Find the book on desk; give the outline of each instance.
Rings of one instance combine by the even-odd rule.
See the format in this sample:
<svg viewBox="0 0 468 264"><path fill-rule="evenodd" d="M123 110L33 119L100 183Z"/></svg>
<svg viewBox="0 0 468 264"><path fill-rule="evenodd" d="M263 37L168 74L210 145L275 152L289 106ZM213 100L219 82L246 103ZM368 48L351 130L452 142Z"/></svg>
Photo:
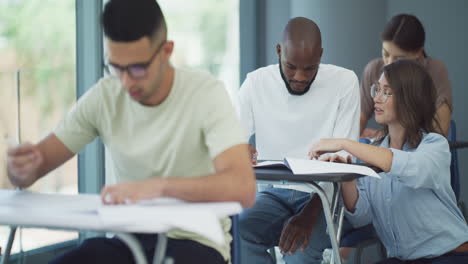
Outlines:
<svg viewBox="0 0 468 264"><path fill-rule="evenodd" d="M338 163L323 161L303 159L291 158L286 158L282 160L268 160L259 162L254 168L277 169L284 169L286 168L292 171L293 174L298 175L313 174L336 173L352 173L379 178L381 178L374 169L366 166L355 164Z"/></svg>

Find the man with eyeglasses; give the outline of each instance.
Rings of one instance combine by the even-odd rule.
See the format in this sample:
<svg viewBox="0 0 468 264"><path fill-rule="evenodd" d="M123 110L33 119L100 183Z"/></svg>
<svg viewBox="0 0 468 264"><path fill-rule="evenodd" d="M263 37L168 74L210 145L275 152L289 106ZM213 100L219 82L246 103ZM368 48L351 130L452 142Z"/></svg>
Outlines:
<svg viewBox="0 0 468 264"><path fill-rule="evenodd" d="M253 159L258 151L258 160L281 160L286 157L303 158L308 160L308 151L312 144L322 138L345 138L357 140L359 131L359 114L360 104L358 79L354 72L334 65L320 63L323 51L320 30L314 22L306 18L298 17L290 20L284 29L282 40L276 47L279 63L258 69L248 74L240 89L239 96L240 118L248 136L255 134L256 148L250 145ZM284 256L285 263L321 263L323 249L331 247L320 199L317 195L297 190L274 187L258 192L255 206L241 213L240 220L241 247L242 263L274 263L266 249L278 245ZM321 185L326 190L331 190L331 185Z"/></svg>
<svg viewBox="0 0 468 264"><path fill-rule="evenodd" d="M249 160L248 150L239 122L223 84L206 73L173 68L169 61L175 43L167 39L166 23L160 8L155 0L111 0L106 4L102 18L108 55L106 68L110 76L100 79L77 103L55 130L38 144L27 144L8 150L8 167L10 180L15 186L28 187L49 172L68 160L99 135L108 151L110 161L109 166L117 183L103 188L101 195L103 202L107 204L135 203L141 200L165 196L191 201L238 201L245 207L252 207L255 197L255 179ZM230 222L226 217L222 222L226 242L222 246L199 235L182 230L175 230L168 233L167 255L177 264L190 263L225 263L229 262ZM129 249L118 239L94 238L85 241L77 248L56 259L51 263L133 263L133 257ZM142 245L148 260L152 262L157 236L152 234L135 234Z"/></svg>

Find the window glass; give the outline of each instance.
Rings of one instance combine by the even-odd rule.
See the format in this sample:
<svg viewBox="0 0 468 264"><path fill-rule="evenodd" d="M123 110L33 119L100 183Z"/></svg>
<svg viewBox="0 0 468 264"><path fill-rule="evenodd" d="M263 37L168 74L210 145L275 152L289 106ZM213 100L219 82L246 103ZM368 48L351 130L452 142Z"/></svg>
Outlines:
<svg viewBox="0 0 468 264"><path fill-rule="evenodd" d="M195 68L208 71L224 82L228 91L230 96L234 96L239 87L239 0L199 0L195 1L173 0L158 0L167 22L168 30L168 38L175 41L174 53L172 57L173 66L182 67Z"/></svg>
<svg viewBox="0 0 468 264"><path fill-rule="evenodd" d="M20 137L22 142L37 142L51 132L76 100L75 47L76 24L75 19L75 0L0 0L0 184L2 189L11 189L12 187L8 180L6 170L6 154L7 142L5 136L18 140L18 129L20 126ZM77 160L74 158L31 187L30 191L43 192L77 193ZM27 229L23 228L17 232L12 253L16 253L21 250L28 250L71 239L77 238L77 232L65 232L40 229ZM8 227L0 226L0 242L3 246L8 236ZM20 121L18 125L18 116Z"/></svg>

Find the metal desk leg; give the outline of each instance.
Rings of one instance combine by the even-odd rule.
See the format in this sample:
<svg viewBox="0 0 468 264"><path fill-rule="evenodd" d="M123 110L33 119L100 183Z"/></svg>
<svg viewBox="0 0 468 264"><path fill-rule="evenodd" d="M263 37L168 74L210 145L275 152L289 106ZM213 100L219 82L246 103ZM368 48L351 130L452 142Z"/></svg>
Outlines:
<svg viewBox="0 0 468 264"><path fill-rule="evenodd" d="M339 247L341 238L343 224L344 218L344 208L341 197L341 184L338 184L337 188L338 194L335 201L337 206L335 206L335 210L339 211L337 213L336 211L337 217L337 232L336 230L337 235L336 240L337 240L337 244ZM331 263L332 264L334 263L334 258L332 258ZM340 259L341 261L341 257L340 255Z"/></svg>
<svg viewBox="0 0 468 264"><path fill-rule="evenodd" d="M335 256L331 259L333 264L333 259L334 261L335 259L337 264L341 264L341 259L339 253L339 248L336 235L334 223L331 210L332 210L331 205L327 197L327 196L323 190L319 185L314 182L307 183L307 185L318 193L321 199L323 209L326 220L329 233L329 236L331 241L333 254ZM339 195L335 196L339 198ZM333 203L335 201L332 201L332 205Z"/></svg>
<svg viewBox="0 0 468 264"><path fill-rule="evenodd" d="M340 183L336 186L337 194L338 194L335 201L334 213L338 214L337 215L337 229L336 233L337 237L336 238L338 247L340 244L341 236L344 218L344 207L342 202L341 189L341 183ZM334 264L334 260L338 258L334 257L332 257L331 262L331 264ZM341 256L339 258L341 261Z"/></svg>
<svg viewBox="0 0 468 264"><path fill-rule="evenodd" d="M338 222L337 237L337 241L339 245L340 243L341 236L343 223L344 217L344 207L341 207L340 210L338 218Z"/></svg>
<svg viewBox="0 0 468 264"><path fill-rule="evenodd" d="M170 264L174 263L173 259L169 257L166 257L166 251L168 239L165 233L158 233L158 237L156 246L155 247L155 254L153 258L153 264Z"/></svg>
<svg viewBox="0 0 468 264"><path fill-rule="evenodd" d="M16 226L11 226L6 247L5 248L5 252L4 252L2 257L1 258L0 264L8 264L11 251L17 228Z"/></svg>
<svg viewBox="0 0 468 264"><path fill-rule="evenodd" d="M146 256L143 249L141 245L134 235L126 233L116 233L116 237L123 241L129 248L131 251L137 264L147 264ZM165 256L167 245L167 236L163 233L158 233L158 237L157 242L155 248L155 254L153 258L153 264L172 264L173 262L172 258L166 258Z"/></svg>
<svg viewBox="0 0 468 264"><path fill-rule="evenodd" d="M337 215L337 225L338 223L337 232L337 239L338 245L340 244L340 240L341 236L342 228L344 217L344 208L343 203L341 197L341 183L337 183L339 184L336 187L335 185L337 192L337 197L335 197L335 208L334 208Z"/></svg>
<svg viewBox="0 0 468 264"><path fill-rule="evenodd" d="M133 235L125 233L119 233L115 235L121 240L128 246L132 253L137 264L147 264L146 256L145 255L141 245L139 242Z"/></svg>
<svg viewBox="0 0 468 264"><path fill-rule="evenodd" d="M340 185L337 183L333 183L333 190L334 190L332 198L332 212L331 210L332 216L336 216L334 215L337 214L337 209L339 200L338 198L340 194Z"/></svg>

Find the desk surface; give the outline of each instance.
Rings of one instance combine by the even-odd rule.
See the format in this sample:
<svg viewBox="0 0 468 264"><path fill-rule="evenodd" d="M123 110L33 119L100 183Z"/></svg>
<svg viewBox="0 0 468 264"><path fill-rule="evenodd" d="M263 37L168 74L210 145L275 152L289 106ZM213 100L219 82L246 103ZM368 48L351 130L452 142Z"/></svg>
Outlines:
<svg viewBox="0 0 468 264"><path fill-rule="evenodd" d="M292 173L292 171L286 168L274 168L270 169L262 168L255 168L256 180L279 181L284 181L286 180L292 182L313 182L317 181L328 182L342 182L349 181L365 176L361 174L351 173L330 173L310 174L296 175Z"/></svg>
<svg viewBox="0 0 468 264"><path fill-rule="evenodd" d="M231 202L205 203L188 203L179 201L167 200L162 203L152 203L132 205L106 206L102 205L99 195L89 194L70 195L37 193L24 191L0 190L0 224L5 225L73 230L92 230L96 231L157 233L164 232L177 228L200 234L217 243L224 244L224 233L220 224L219 218L239 213L242 209L239 203Z"/></svg>

